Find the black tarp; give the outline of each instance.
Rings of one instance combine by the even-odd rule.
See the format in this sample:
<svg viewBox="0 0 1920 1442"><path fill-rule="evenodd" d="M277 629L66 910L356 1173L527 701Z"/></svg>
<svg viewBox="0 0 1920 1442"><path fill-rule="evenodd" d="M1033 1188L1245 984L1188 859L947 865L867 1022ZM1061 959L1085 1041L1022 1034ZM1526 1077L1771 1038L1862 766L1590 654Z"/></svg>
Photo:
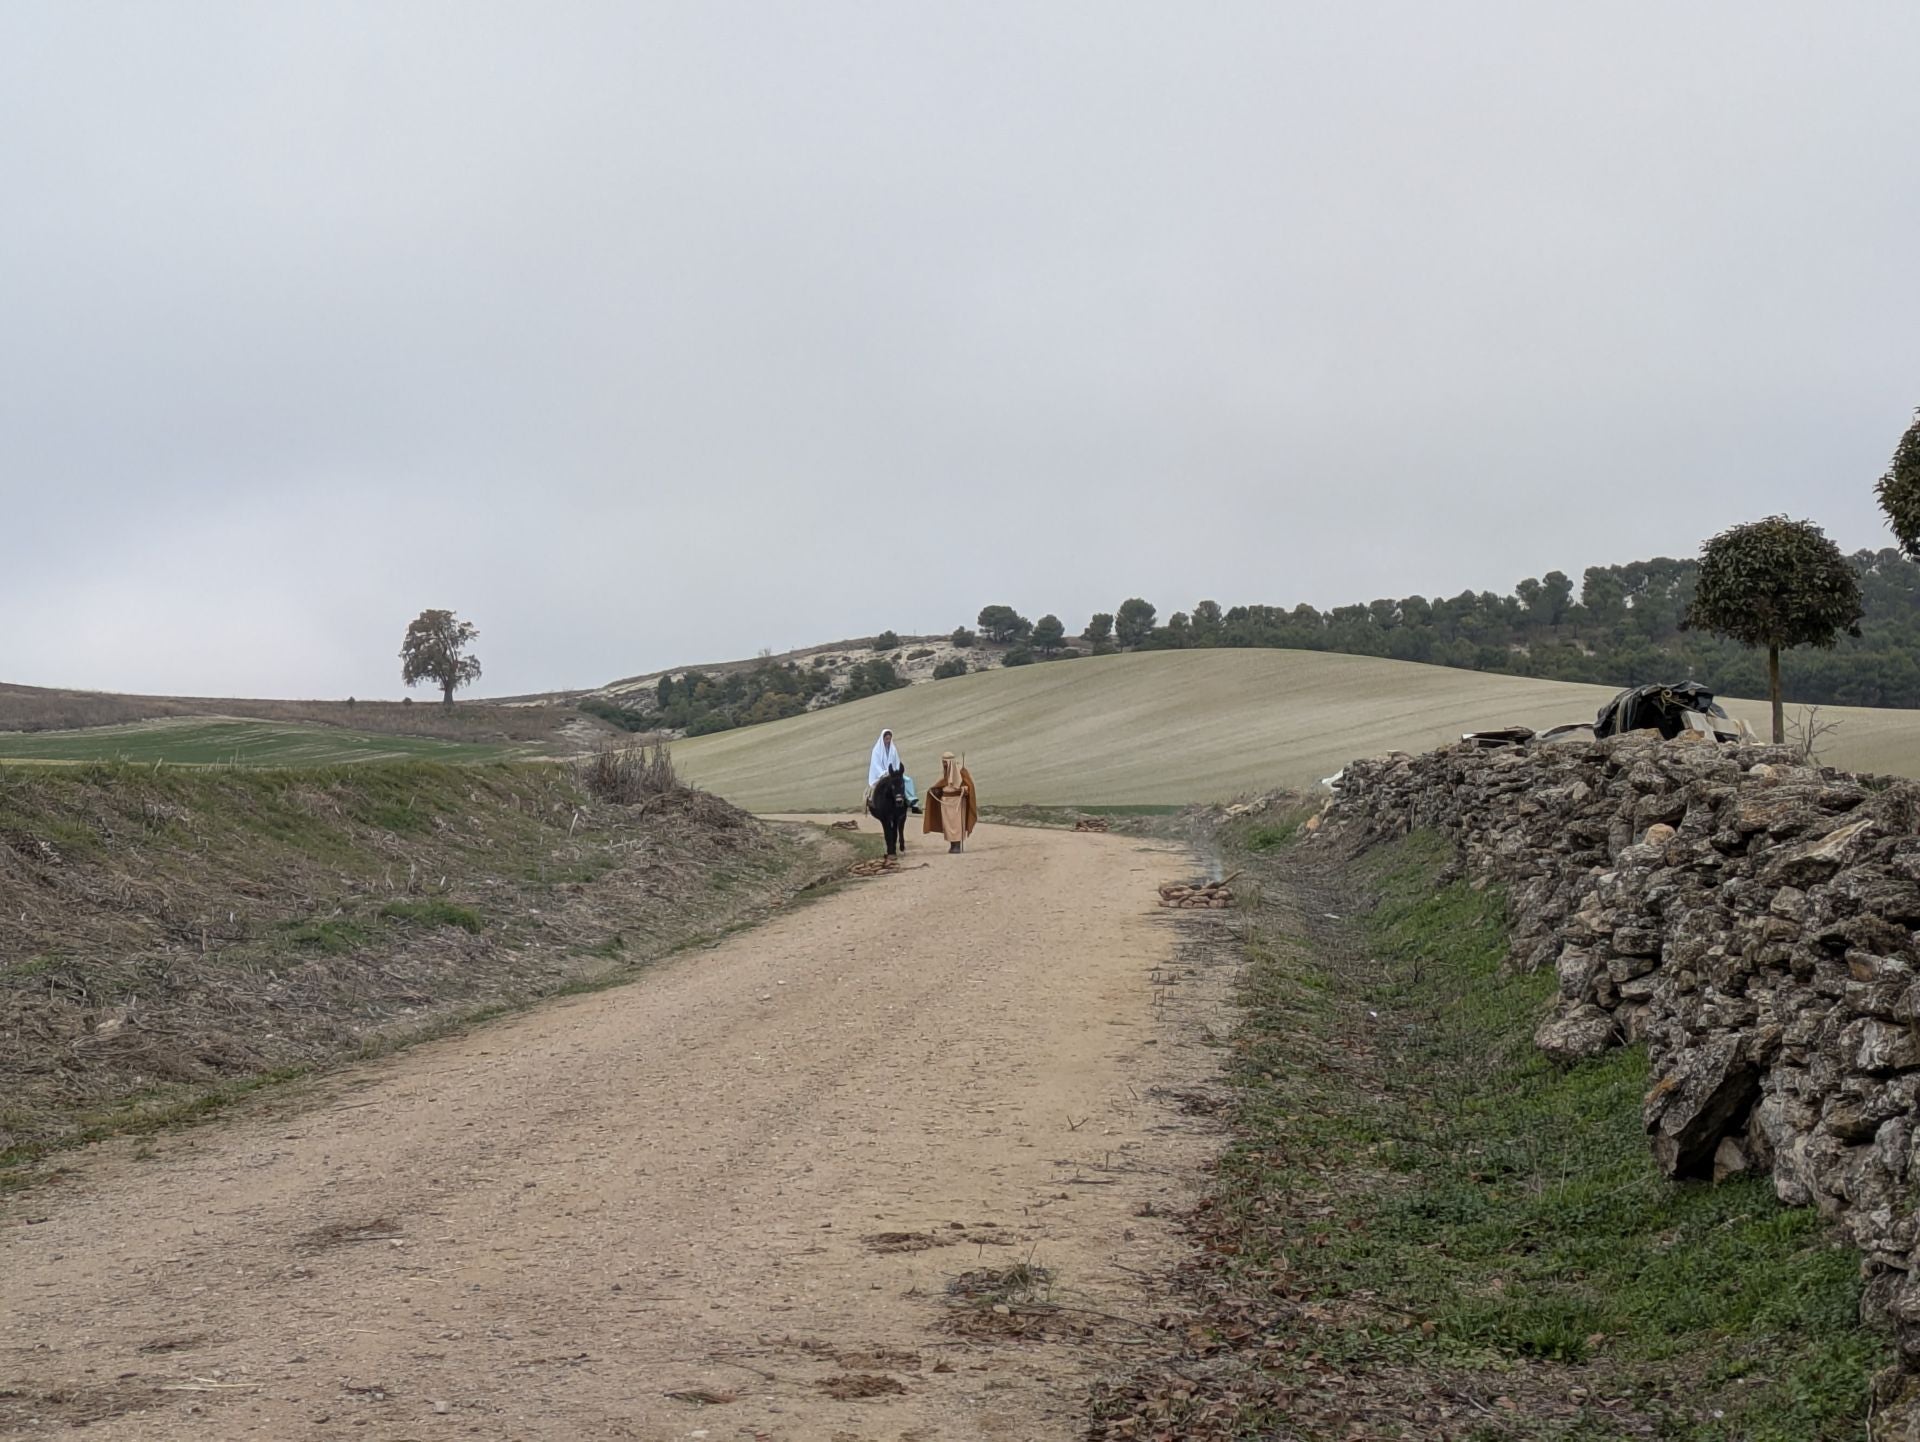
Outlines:
<svg viewBox="0 0 1920 1442"><path fill-rule="evenodd" d="M1665 739L1672 739L1688 728L1684 713L1693 712L1723 720L1726 714L1716 703L1713 693L1694 681L1675 685L1648 685L1621 692L1600 709L1594 728L1595 736L1601 738L1656 728Z"/></svg>

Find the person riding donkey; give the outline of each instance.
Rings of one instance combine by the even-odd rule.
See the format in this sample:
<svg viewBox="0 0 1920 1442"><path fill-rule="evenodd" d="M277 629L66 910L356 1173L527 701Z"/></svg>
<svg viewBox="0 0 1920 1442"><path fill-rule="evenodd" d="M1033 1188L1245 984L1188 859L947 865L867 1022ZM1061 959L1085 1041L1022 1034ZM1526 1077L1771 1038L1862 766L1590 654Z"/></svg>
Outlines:
<svg viewBox="0 0 1920 1442"><path fill-rule="evenodd" d="M906 817L911 809L917 809L912 782L905 774L904 764L894 743L891 728L882 731L871 753L865 809L881 823L886 840L886 854L890 857L905 849Z"/></svg>

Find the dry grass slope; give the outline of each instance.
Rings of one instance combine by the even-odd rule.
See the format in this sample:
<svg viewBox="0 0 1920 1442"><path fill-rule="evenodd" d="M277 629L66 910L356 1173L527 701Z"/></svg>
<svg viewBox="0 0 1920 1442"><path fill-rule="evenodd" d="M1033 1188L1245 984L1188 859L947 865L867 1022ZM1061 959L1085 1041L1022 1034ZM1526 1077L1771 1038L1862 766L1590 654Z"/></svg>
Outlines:
<svg viewBox="0 0 1920 1442"><path fill-rule="evenodd" d="M1469 730L1519 722L1537 727L1590 718L1614 690L1332 654L1261 650L1154 653L1095 658L984 673L932 683L784 721L679 743L673 755L684 777L752 810L834 810L856 806L863 791L865 759L881 727L894 727L911 771L923 781L936 774L941 750L964 751L989 803L1112 805L1169 804L1223 798L1246 790L1310 785L1359 756L1432 748ZM1862 770L1920 776L1920 712L1830 708L1821 717L1842 723L1822 750L1827 762ZM1729 708L1761 727L1765 705L1734 701Z"/></svg>
<svg viewBox="0 0 1920 1442"><path fill-rule="evenodd" d="M731 928L845 862L843 852L763 826L721 801L649 773L646 805L615 804L587 793L576 769L551 765L452 766L407 762L314 769L147 766L0 767L0 1192L8 1187L8 1166L54 1144L186 1118L269 1077L305 1069L570 988L616 980L687 940Z"/></svg>

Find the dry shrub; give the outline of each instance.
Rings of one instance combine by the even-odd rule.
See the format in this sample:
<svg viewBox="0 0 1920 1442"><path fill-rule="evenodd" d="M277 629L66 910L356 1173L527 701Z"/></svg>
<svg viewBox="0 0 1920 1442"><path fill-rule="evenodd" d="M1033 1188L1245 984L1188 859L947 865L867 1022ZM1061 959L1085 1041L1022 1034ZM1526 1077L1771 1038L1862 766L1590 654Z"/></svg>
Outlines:
<svg viewBox="0 0 1920 1442"><path fill-rule="evenodd" d="M1820 766L1822 753L1828 742L1843 727L1841 721L1823 718L1821 706L1802 707L1797 716L1788 718L1786 725L1786 742L1801 765Z"/></svg>
<svg viewBox="0 0 1920 1442"><path fill-rule="evenodd" d="M597 798L619 804L634 804L673 793L681 789L667 745L663 741L650 746L609 742L580 765L581 783Z"/></svg>
<svg viewBox="0 0 1920 1442"><path fill-rule="evenodd" d="M964 1272L949 1280L946 1290L951 1298L972 1301L983 1300L1006 1304L1040 1304L1050 1298L1053 1275L1050 1269L1027 1261L1004 1268L980 1268Z"/></svg>

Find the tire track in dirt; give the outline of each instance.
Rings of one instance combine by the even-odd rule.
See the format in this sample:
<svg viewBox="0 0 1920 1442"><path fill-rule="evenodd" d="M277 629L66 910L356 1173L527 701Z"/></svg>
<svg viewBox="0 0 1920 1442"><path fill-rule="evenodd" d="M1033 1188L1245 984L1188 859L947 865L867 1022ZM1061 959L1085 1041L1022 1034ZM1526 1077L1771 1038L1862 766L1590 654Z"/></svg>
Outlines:
<svg viewBox="0 0 1920 1442"><path fill-rule="evenodd" d="M802 908L615 990L571 1000L350 1073L306 1107L265 1106L165 1141L144 1161L129 1142L98 1148L68 1185L27 1192L0 1211L0 1436L45 1436L50 1425L83 1420L94 1439L759 1438L795 1442L1065 1438L1079 1435L1085 1382L1144 1341L1153 1283L1177 1251L1162 1215L1182 1205L1214 1138L1151 1089L1205 1086L1217 1063L1203 1028L1225 1032L1226 973L1173 968L1175 922L1156 907L1155 885L1188 872L1180 852L1122 837L985 827L962 856L916 847L905 871Z"/></svg>

